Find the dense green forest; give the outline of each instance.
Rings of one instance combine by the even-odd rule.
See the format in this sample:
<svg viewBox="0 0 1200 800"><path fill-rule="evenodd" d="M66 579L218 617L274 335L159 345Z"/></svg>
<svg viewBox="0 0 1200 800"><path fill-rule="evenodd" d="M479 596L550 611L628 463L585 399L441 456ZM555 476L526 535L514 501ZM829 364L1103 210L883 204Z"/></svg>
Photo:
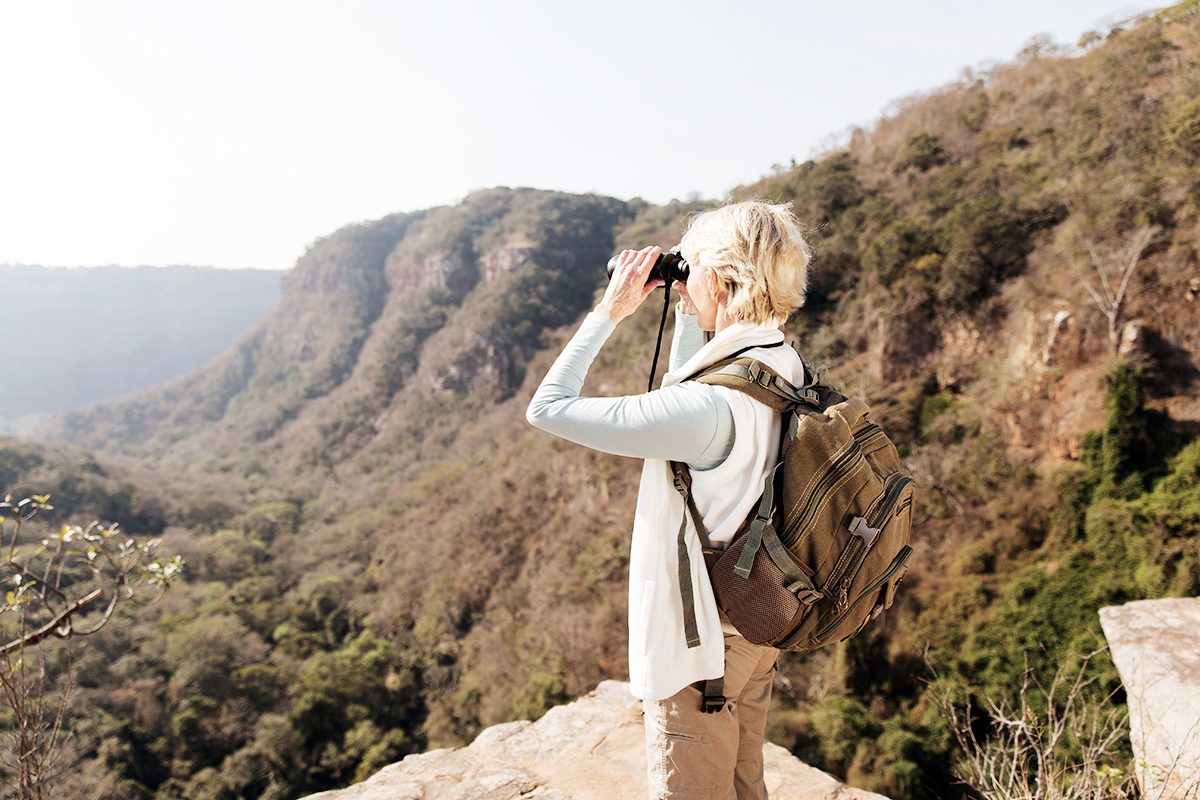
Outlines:
<svg viewBox="0 0 1200 800"><path fill-rule="evenodd" d="M62 796L207 800L289 798L358 781L409 753L466 743L486 725L537 715L626 672L626 566L639 463L574 446L529 428L523 412L538 381L603 289L604 263L619 248L674 244L700 201L664 204L498 186L470 194L460 204L351 225L315 242L285 278L280 304L229 350L199 369L145 393L62 415L37 433L55 445L0 439L0 491L54 494L57 517L121 519L130 532L158 535L189 564L183 581L141 614L118 616L96 637L70 645L81 684ZM1036 40L1015 60L908 99L819 158L780 168L730 195L789 201L810 227L815 256L808 303L786 325L806 356L830 363L834 381L867 398L918 482L913 565L895 606L859 637L811 655L782 657L768 737L854 785L902 798L971 796L951 772L959 753L936 700L943 691L963 702L1012 694L1026 665L1043 675L1101 645L1097 608L1131 599L1200 594L1200 402L1195 391L1200 335L1200 6L1192 0L1084 40L1070 52ZM660 311L650 302L617 329L595 362L584 393L616 395L644 388ZM1086 287L1108 268L1132 261L1138 267L1119 305L1099 303ZM1104 654L1091 660L1095 697L1124 696Z"/></svg>

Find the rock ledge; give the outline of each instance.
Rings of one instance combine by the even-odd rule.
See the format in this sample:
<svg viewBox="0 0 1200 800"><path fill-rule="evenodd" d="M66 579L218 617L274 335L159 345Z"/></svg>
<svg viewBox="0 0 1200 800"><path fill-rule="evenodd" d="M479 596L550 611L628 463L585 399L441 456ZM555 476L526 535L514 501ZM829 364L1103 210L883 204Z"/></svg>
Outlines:
<svg viewBox="0 0 1200 800"><path fill-rule="evenodd" d="M443 748L409 756L380 770L367 780L346 788L311 795L303 800L627 800L646 798L645 756L641 701L631 695L626 682L605 680L584 697L552 709L536 721L521 720L485 728L469 746L455 749ZM766 781L771 800L888 800L883 796L848 787L822 771L802 763L781 746L767 743L764 750Z"/></svg>

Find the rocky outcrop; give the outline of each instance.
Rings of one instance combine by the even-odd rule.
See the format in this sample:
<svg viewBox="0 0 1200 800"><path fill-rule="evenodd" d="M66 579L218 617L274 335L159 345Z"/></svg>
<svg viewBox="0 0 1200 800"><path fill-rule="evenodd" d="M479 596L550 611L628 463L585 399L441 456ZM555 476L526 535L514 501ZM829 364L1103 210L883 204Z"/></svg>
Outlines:
<svg viewBox="0 0 1200 800"><path fill-rule="evenodd" d="M510 800L631 800L647 797L645 746L641 701L632 696L626 683L607 679L589 694L569 704L553 708L535 722L523 720L487 727L467 748L441 749L413 755L386 767L367 780L347 788L311 795L304 800ZM848 787L822 771L802 763L782 747L768 742L764 750L766 781L771 800L887 800L884 796Z"/></svg>
<svg viewBox="0 0 1200 800"><path fill-rule="evenodd" d="M1110 646L1111 654L1126 689L1130 718L1130 733L1143 797L1161 800L1180 800L1200 795L1200 598L1172 598L1140 601L1099 609L1101 624Z"/></svg>

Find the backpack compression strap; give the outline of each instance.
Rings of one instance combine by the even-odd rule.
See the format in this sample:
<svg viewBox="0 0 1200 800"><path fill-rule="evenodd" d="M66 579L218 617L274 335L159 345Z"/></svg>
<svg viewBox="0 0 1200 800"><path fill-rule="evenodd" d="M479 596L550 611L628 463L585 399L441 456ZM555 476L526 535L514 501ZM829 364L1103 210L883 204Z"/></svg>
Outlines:
<svg viewBox="0 0 1200 800"><path fill-rule="evenodd" d="M787 589L797 595L798 599L806 604L811 604L825 595L815 587L810 579L797 565L778 536L772 520L774 509L775 477L785 462L780 459L765 478L760 501L733 572L743 579L749 579L753 566L755 556L761 548L765 547L770 559L789 581Z"/></svg>

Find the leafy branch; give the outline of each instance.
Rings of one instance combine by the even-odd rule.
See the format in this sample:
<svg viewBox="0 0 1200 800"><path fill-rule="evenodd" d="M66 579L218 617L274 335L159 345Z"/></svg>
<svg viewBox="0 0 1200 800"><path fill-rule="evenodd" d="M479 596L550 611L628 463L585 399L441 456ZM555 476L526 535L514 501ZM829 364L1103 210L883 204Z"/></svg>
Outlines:
<svg viewBox="0 0 1200 800"><path fill-rule="evenodd" d="M154 558L162 540L156 537L140 542L124 534L117 523L64 524L32 548L21 544L21 528L40 514L53 509L49 494L33 495L14 502L11 493L0 502L0 539L6 551L0 565L0 580L9 585L0 608L0 683L12 715L10 758L15 760L16 797L22 800L44 800L53 786L52 771L73 682L68 662L52 723L47 721L45 653L38 647L41 662L36 669L27 669L26 648L35 648L52 638L65 640L94 634L108 623L118 605L151 594L153 604L183 571L184 561L178 554L166 560ZM100 617L84 626L79 620L103 601Z"/></svg>

